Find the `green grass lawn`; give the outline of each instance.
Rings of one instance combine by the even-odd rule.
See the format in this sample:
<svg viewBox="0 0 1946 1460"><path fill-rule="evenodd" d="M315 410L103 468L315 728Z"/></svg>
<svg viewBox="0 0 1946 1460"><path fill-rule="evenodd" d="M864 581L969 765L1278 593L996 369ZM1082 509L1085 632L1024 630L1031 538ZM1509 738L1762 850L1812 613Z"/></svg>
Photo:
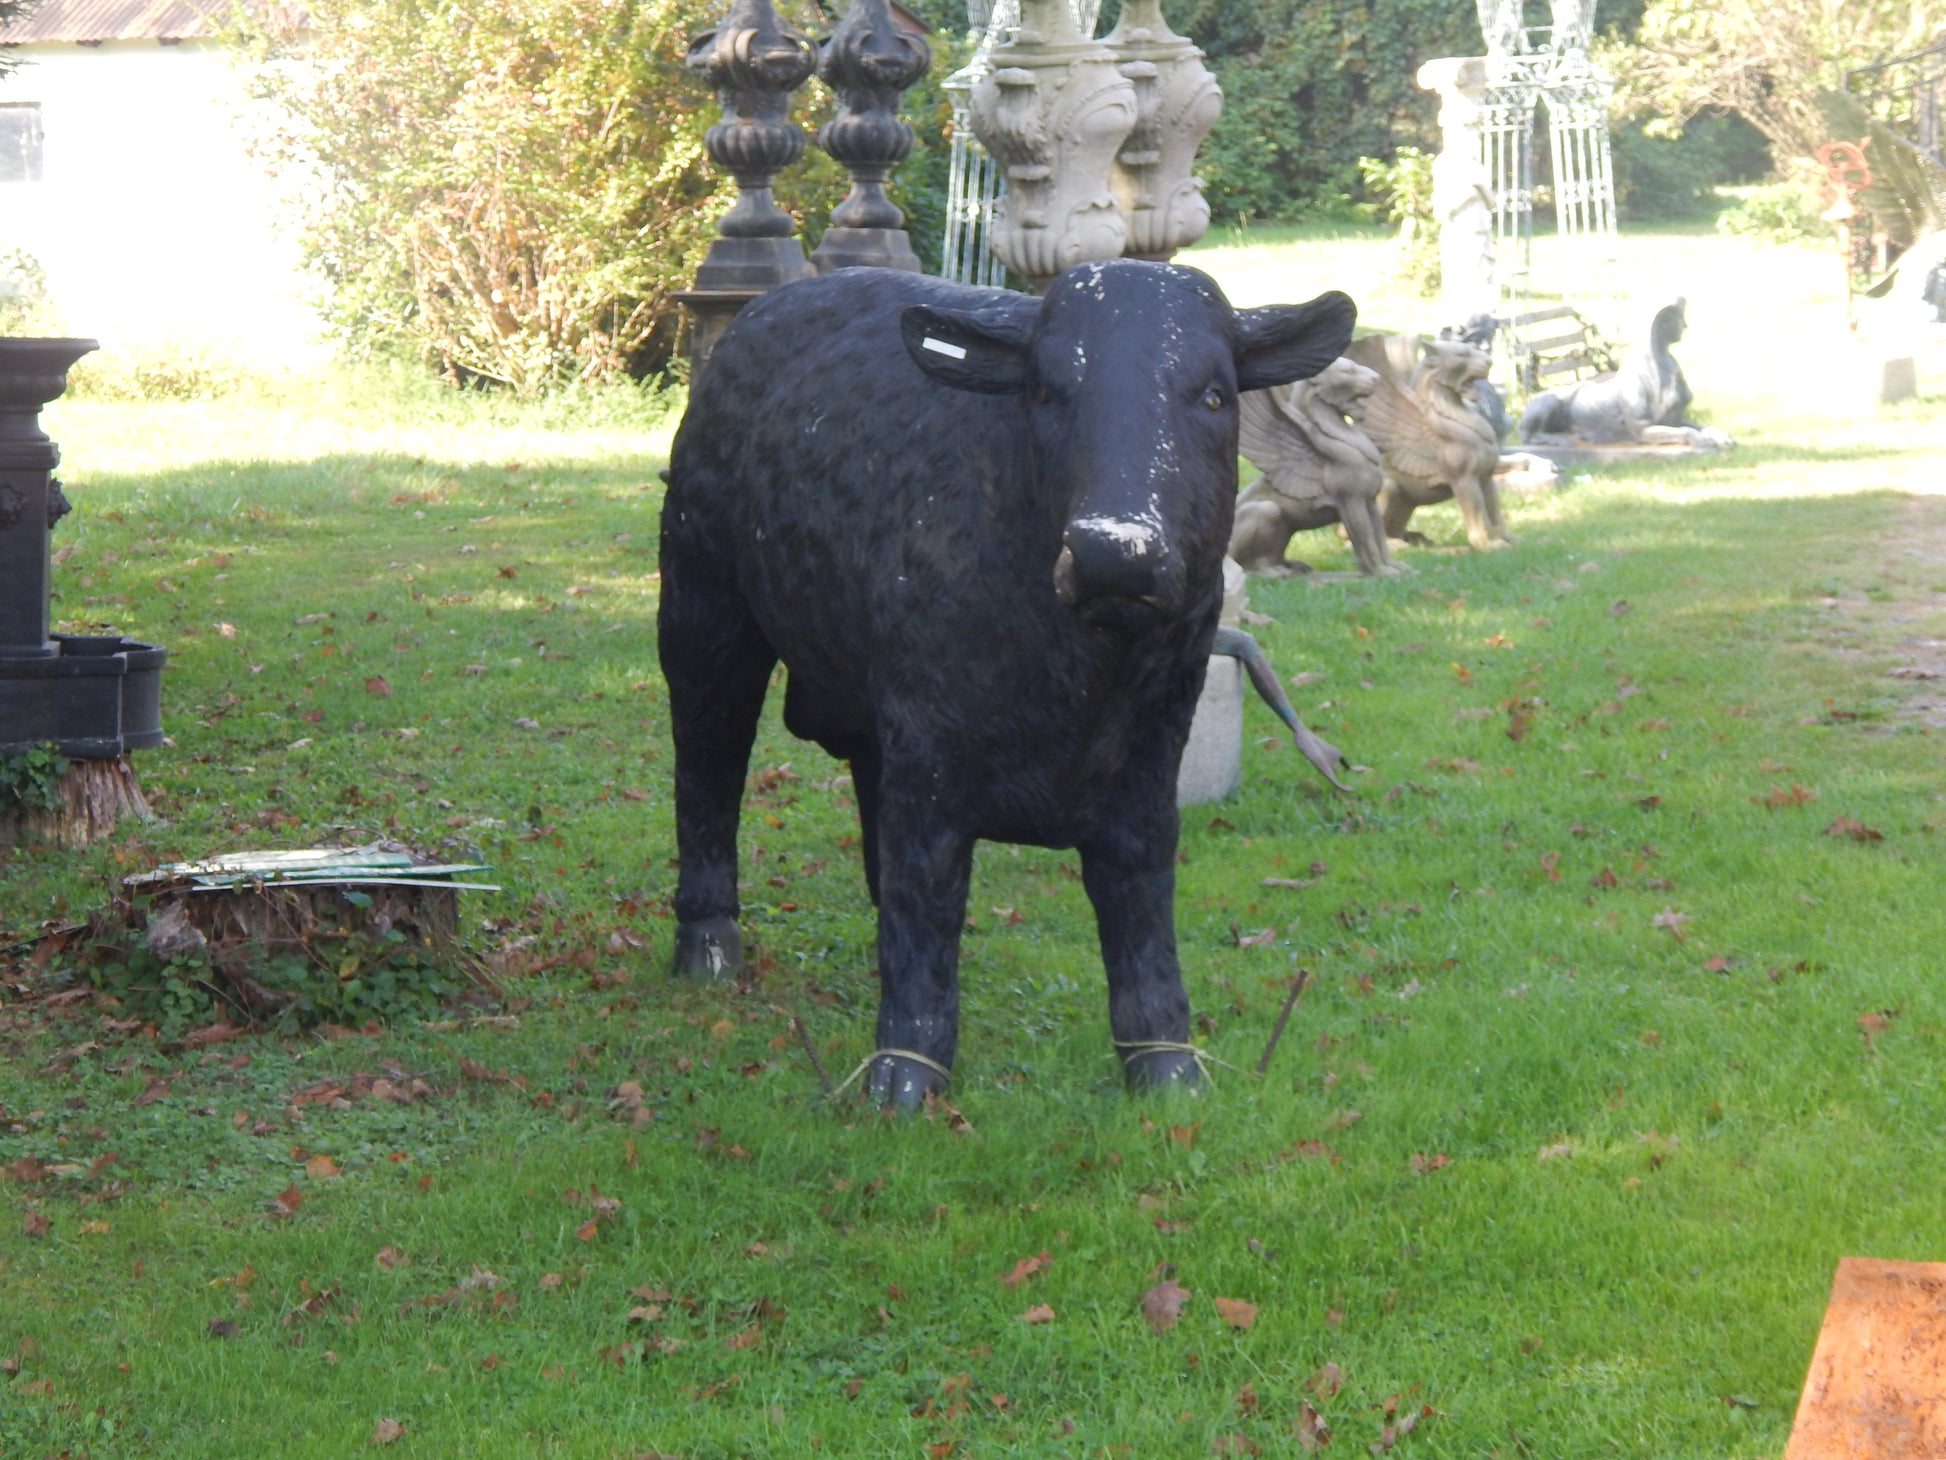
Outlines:
<svg viewBox="0 0 1946 1460"><path fill-rule="evenodd" d="M1781 1451L1837 1257L1946 1258L1946 994L1946 781L1926 683L1886 677L1946 631L1946 518L1938 396L1862 421L1780 407L1759 382L1689 366L1700 397L1743 444L1721 459L1593 477L1510 509L1515 551L1409 550L1406 579L1252 584L1259 635L1308 719L1368 768L1352 798L1333 796L1254 707L1242 790L1186 816L1176 921L1199 1038L1223 1066L1203 1099L1124 1097L1108 1040L1101 973L1072 853L984 845L969 906L956 1123L826 1104L789 1021L800 1014L835 1079L872 1048L872 932L845 769L766 721L745 817L746 921L758 974L740 989L669 984L670 747L653 645L655 518L668 423L570 420L478 402L431 407L336 392L304 404L60 405L48 413L78 512L59 528L58 615L167 644L167 746L138 759L161 820L79 855L32 849L0 864L0 943L86 915L124 872L163 857L379 836L479 850L506 891L466 902L469 937L503 974L493 1005L373 1034L167 1046L67 988L66 957L14 959L0 990L0 1455L342 1456L386 1440L400 1456L1184 1456L1301 1453L1301 1405L1320 1412L1341 1452L1444 1456L1774 1456ZM1329 239L1242 263L1330 286ZM1295 967L1314 975L1264 1078L1251 1074ZM1152 1332L1141 1297L1169 1280L1188 1292L1175 1325ZM1717 302L1750 335L1781 328L1749 294ZM1749 245L1680 238L1724 280ZM1794 277L1796 250L1756 255L1757 281ZM1462 540L1450 507L1416 520L1442 544ZM1303 544L1324 567L1350 566L1339 546Z"/></svg>

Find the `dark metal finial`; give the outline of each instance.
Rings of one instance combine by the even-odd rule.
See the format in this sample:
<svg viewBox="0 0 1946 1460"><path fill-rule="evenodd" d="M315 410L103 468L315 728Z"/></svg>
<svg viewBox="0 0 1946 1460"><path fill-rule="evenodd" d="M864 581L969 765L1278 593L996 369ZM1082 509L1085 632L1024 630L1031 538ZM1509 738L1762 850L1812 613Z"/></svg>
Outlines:
<svg viewBox="0 0 1946 1460"><path fill-rule="evenodd" d="M712 159L736 178L739 198L717 227L726 238L789 238L794 226L789 215L776 206L771 194L772 178L802 155L805 136L787 119L790 93L807 79L818 63L815 43L804 31L779 21L770 0L734 0L721 24L695 38L686 63L715 89L724 117L706 131L705 146Z"/></svg>
<svg viewBox="0 0 1946 1460"><path fill-rule="evenodd" d="M911 153L915 132L897 116L902 93L927 74L932 50L923 38L895 20L888 0L854 0L846 17L821 47L819 75L839 97L839 112L818 130L818 145L849 171L850 192L831 213L832 226L812 258L821 270L865 264L918 270L918 263L902 230L903 214L885 195L885 185L895 166Z"/></svg>

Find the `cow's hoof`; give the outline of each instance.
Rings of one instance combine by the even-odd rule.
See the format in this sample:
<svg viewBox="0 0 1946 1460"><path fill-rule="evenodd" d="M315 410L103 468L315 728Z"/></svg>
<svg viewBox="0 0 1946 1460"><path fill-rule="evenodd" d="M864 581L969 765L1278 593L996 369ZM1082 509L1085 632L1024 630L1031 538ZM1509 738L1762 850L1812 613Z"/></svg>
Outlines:
<svg viewBox="0 0 1946 1460"><path fill-rule="evenodd" d="M671 974L675 976L710 981L726 980L739 976L745 967L739 930L734 919L719 917L677 924Z"/></svg>
<svg viewBox="0 0 1946 1460"><path fill-rule="evenodd" d="M882 1054L872 1060L864 1081L864 1098L875 1107L908 1110L921 1108L928 1094L944 1093L947 1081L938 1071L928 1066L895 1054Z"/></svg>
<svg viewBox="0 0 1946 1460"><path fill-rule="evenodd" d="M1129 1091L1136 1092L1164 1088L1176 1088L1199 1093L1203 1086L1202 1074L1195 1055L1185 1050L1159 1049L1138 1051L1124 1058L1124 1071Z"/></svg>

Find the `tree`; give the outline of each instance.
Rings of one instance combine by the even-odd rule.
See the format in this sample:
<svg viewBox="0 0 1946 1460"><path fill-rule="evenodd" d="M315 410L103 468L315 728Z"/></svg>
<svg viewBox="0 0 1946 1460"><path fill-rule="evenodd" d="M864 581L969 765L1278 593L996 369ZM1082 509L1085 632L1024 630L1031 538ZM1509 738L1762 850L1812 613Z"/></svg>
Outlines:
<svg viewBox="0 0 1946 1460"><path fill-rule="evenodd" d="M41 0L0 0L0 31L6 30L13 22L26 18L39 4ZM10 47L0 47L0 79L3 79L23 64L18 57L13 55Z"/></svg>
<svg viewBox="0 0 1946 1460"><path fill-rule="evenodd" d="M498 381L524 391L639 372L668 358L676 319L672 293L687 282L730 187L706 162L700 137L715 108L681 64L690 35L709 23L703 0L307 0L304 35L261 18L238 20L275 122L262 142L289 178L307 179L302 240L306 258L330 286L329 316L353 349L410 348L452 374Z"/></svg>
<svg viewBox="0 0 1946 1460"><path fill-rule="evenodd" d="M1819 92L1839 89L1842 72L1920 48L1946 31L1946 0L1648 0L1634 46L1614 48L1605 57L1621 82L1622 104L1631 110L1651 110L1678 127L1707 107L1723 107L1740 114L1766 136L1777 164L1808 156L1830 138L1819 107Z"/></svg>

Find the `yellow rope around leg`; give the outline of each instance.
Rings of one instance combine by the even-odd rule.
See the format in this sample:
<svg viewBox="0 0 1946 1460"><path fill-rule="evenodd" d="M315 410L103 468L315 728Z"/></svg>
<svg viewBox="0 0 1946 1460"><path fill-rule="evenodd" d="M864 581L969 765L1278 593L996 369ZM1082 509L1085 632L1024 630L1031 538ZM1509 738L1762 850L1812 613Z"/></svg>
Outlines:
<svg viewBox="0 0 1946 1460"><path fill-rule="evenodd" d="M1193 1059L1201 1076L1214 1083L1208 1067L1213 1064L1233 1071L1237 1068L1190 1043L1163 1040L1141 1041L1117 1041L1112 1042L1117 1050L1128 1052L1123 1062L1126 1069L1129 1058L1150 1054L1166 1052L1186 1053Z"/></svg>
<svg viewBox="0 0 1946 1460"><path fill-rule="evenodd" d="M949 1068L923 1054L903 1048L880 1048L868 1054L845 1080L834 1090L829 1098L834 1100L863 1075L875 1060L888 1056L905 1059L923 1066L937 1073L949 1085L953 1075Z"/></svg>

